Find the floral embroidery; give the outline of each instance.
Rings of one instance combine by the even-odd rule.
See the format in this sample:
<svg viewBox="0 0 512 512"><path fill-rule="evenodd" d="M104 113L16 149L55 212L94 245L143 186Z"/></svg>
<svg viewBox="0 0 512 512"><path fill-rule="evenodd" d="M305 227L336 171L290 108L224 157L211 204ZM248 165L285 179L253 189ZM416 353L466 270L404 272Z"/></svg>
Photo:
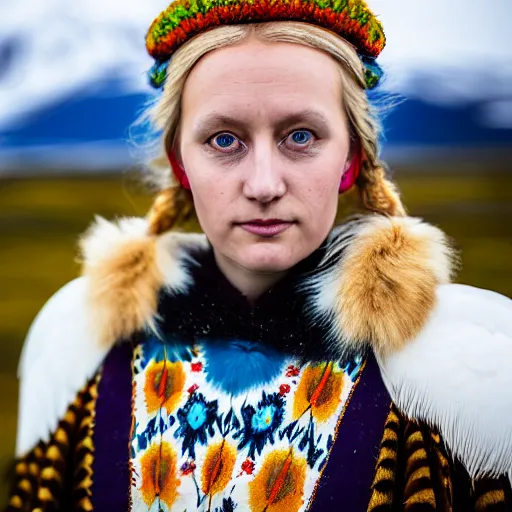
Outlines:
<svg viewBox="0 0 512 512"><path fill-rule="evenodd" d="M193 384L193 385L189 387L187 391L189 394L193 394L199 387L197 384Z"/></svg>
<svg viewBox="0 0 512 512"><path fill-rule="evenodd" d="M336 438L336 427L361 368L361 361L355 361L342 368L334 361L307 364L302 366L294 358L271 360L272 371L258 373L257 378L267 375L267 382L250 388L238 385L236 392L231 392L214 378L219 369L208 364L205 354L210 353L200 345L181 352L184 358L193 354L193 360L175 360L182 344L175 343L167 350L160 340L149 339L134 352L134 423L131 447L132 482L131 495L135 510L197 510L205 512L234 512L239 510L277 512L305 512L310 506L314 490ZM254 360L263 365L274 353Z"/></svg>
<svg viewBox="0 0 512 512"><path fill-rule="evenodd" d="M241 468L243 473L250 475L254 472L255 465L254 463L251 459L247 458L242 464Z"/></svg>
<svg viewBox="0 0 512 512"><path fill-rule="evenodd" d="M146 373L146 379L144 389L148 414L152 415L158 411L161 407L165 408L168 414L172 412L179 402L185 381L185 373L181 362L160 361L151 363L148 367Z"/></svg>
<svg viewBox="0 0 512 512"><path fill-rule="evenodd" d="M304 370L295 395L293 411L294 419L297 419L309 410L317 421L324 422L328 420L334 413L338 406L343 384L343 372L333 370L334 362L320 364L308 365Z"/></svg>
<svg viewBox="0 0 512 512"><path fill-rule="evenodd" d="M178 495L178 488L181 482L178 478L176 469L177 463L176 453L169 443L164 442L160 444L153 444L145 453L141 458L142 478L141 492L145 503L150 507L157 500L159 504L162 502L169 508L174 503Z"/></svg>
<svg viewBox="0 0 512 512"><path fill-rule="evenodd" d="M213 425L215 421L217 413L217 401L207 402L204 396L200 393L193 393L189 398L185 406L177 412L177 417L180 423L180 427L175 434L175 438L179 437L183 438L182 453L188 452L189 457L195 459L195 448L196 442L206 446L208 436L214 436Z"/></svg>
<svg viewBox="0 0 512 512"><path fill-rule="evenodd" d="M291 389L290 385L286 384L281 384L279 390L280 395L283 396L288 393L289 393Z"/></svg>
<svg viewBox="0 0 512 512"><path fill-rule="evenodd" d="M293 365L289 365L286 372L286 377L294 377L298 376L300 372L299 368L298 368Z"/></svg>
<svg viewBox="0 0 512 512"><path fill-rule="evenodd" d="M152 336L148 338L148 342L145 346L145 350L140 355L136 369L136 374L142 370L146 369L147 365L153 362L160 362L165 360L171 362L188 362L192 360L192 358L198 356L194 348L188 344L180 343L174 343L164 342L156 337Z"/></svg>
<svg viewBox="0 0 512 512"><path fill-rule="evenodd" d="M283 416L283 408L284 402L282 397L277 393L267 395L264 391L262 399L258 404L256 409L251 405L244 406L242 409L242 417L244 424L242 430L235 434L234 438L242 437L237 450L241 450L249 445L249 457L254 459L256 451L260 455L267 441L274 445L274 434L282 422Z"/></svg>
<svg viewBox="0 0 512 512"><path fill-rule="evenodd" d="M232 499L233 498L227 498L229 499L224 499L221 507L219 508L215 508L214 512L234 512L234 511L237 507L237 506Z"/></svg>
<svg viewBox="0 0 512 512"><path fill-rule="evenodd" d="M202 490L205 495L210 497L222 491L228 484L231 479L236 461L237 449L224 440L216 444L210 446L207 450L202 470Z"/></svg>
<svg viewBox="0 0 512 512"><path fill-rule="evenodd" d="M188 475L192 473L193 473L196 468L196 466L193 460L189 458L181 467L181 474L184 476Z"/></svg>
<svg viewBox="0 0 512 512"><path fill-rule="evenodd" d="M274 450L267 455L260 470L253 481L249 485L249 493L251 510L275 512L286 512L299 510L303 502L303 491L306 474L306 462L303 458L298 456L291 450Z"/></svg>

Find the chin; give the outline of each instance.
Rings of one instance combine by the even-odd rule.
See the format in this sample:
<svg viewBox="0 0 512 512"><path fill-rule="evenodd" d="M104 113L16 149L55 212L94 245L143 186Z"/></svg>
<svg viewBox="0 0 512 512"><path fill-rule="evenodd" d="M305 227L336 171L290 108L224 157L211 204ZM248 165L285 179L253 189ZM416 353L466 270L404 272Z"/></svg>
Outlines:
<svg viewBox="0 0 512 512"><path fill-rule="evenodd" d="M237 259L239 264L248 270L255 272L282 272L287 271L307 256L299 254L286 244L276 243L275 242L269 243L261 243L252 244L241 251Z"/></svg>

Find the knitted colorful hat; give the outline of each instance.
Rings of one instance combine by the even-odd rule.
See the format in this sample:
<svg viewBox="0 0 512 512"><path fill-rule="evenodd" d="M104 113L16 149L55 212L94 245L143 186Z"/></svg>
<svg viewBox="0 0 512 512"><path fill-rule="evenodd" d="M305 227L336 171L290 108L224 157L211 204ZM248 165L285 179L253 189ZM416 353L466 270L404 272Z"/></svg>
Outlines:
<svg viewBox="0 0 512 512"><path fill-rule="evenodd" d="M216 26L275 21L302 21L322 27L339 35L355 46L364 65L367 88L371 89L377 85L382 75L382 71L375 60L385 46L385 37L381 23L368 8L364 0L176 0L153 21L146 37L146 45L149 53L156 61L149 73L151 85L157 88L162 87L165 81L168 63L172 56L181 45L196 35Z"/></svg>

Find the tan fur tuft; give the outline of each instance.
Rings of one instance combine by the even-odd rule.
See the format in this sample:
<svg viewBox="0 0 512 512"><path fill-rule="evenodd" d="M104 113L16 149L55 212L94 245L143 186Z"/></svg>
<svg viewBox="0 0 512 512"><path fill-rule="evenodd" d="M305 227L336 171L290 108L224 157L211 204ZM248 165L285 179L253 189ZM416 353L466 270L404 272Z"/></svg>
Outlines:
<svg viewBox="0 0 512 512"><path fill-rule="evenodd" d="M89 312L96 339L101 346L111 346L117 341L128 338L137 331L150 330L156 333L155 319L157 312L159 290L164 289L179 291L184 291L190 283L190 277L182 265L183 251L193 247L206 247L208 243L204 235L169 232L156 237L149 234L150 223L147 219L137 218L122 219L117 223L112 223L98 217L95 222L82 238L80 242L83 260L83 273L87 280Z"/></svg>
<svg viewBox="0 0 512 512"><path fill-rule="evenodd" d="M83 273L89 280L89 298L94 326L98 341L103 346L109 346L135 332L153 324L153 319L156 309L158 292L163 282L163 276L156 263L156 238L146 235L147 224L141 219L123 220L118 226L103 219L97 219L95 223L83 237L80 243L84 260L83 265Z"/></svg>
<svg viewBox="0 0 512 512"><path fill-rule="evenodd" d="M438 284L449 282L452 270L453 253L442 231L417 219L406 217L388 217L375 215L356 237L347 249L341 264L336 299L340 323L347 341L354 344L371 341L374 349L382 353L399 350L421 330L435 303L435 291Z"/></svg>

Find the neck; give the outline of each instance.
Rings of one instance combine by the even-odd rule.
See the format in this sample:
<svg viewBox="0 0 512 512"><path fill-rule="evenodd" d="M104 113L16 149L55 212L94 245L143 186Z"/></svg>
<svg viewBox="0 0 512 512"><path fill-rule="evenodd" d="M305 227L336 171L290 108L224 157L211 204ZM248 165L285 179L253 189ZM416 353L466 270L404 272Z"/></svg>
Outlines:
<svg viewBox="0 0 512 512"><path fill-rule="evenodd" d="M214 249L214 254L217 265L228 281L244 295L248 299L250 303L254 303L257 299L285 276L288 271L278 272L258 272L249 270L241 266L235 262L219 254Z"/></svg>

